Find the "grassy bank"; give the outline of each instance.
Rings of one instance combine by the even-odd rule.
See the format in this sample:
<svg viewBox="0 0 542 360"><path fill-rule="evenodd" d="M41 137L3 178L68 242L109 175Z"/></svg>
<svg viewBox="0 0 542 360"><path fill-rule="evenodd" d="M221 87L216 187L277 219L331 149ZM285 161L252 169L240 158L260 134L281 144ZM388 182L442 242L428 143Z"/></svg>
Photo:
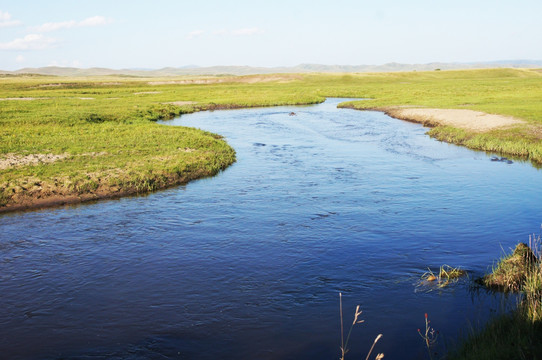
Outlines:
<svg viewBox="0 0 542 360"><path fill-rule="evenodd" d="M514 116L528 122L511 130L476 133L448 127L434 127L429 134L440 139L478 149L496 151L528 158L542 164L542 73L532 70L501 70L418 72L379 74L346 74L276 75L233 77L191 77L154 79L123 77L74 78L35 76L0 76L0 161L10 159L16 164L0 168L0 212L30 206L54 204L146 192L183 183L192 179L214 174L235 161L235 153L219 136L193 129L158 125L155 121L194 111L244 107L318 103L329 97L352 97L369 99L348 104L356 109L366 109L410 105L440 108L461 108ZM44 160L44 155L57 157Z"/></svg>
<svg viewBox="0 0 542 360"><path fill-rule="evenodd" d="M212 109L320 102L323 98L313 95L299 94L295 88L288 92L272 86L260 86L256 93L246 83L208 84L193 83L193 79L176 79L86 78L80 79L34 76L0 78L0 159L4 164L0 169L0 212L5 211L143 193L183 183L193 179L215 174L235 161L235 152L220 136L195 129L157 125L155 120L171 118L183 113Z"/></svg>
<svg viewBox="0 0 542 360"><path fill-rule="evenodd" d="M488 275L479 281L485 286L496 291L513 292L521 293L521 301L513 312L500 315L491 320L481 329L475 330L449 358L462 360L471 359L542 359L542 304L542 259L537 244L540 244L540 236L535 240L533 235L530 248L527 244L520 243L512 253L503 257Z"/></svg>
<svg viewBox="0 0 542 360"><path fill-rule="evenodd" d="M542 75L539 71L502 69L498 70L457 71L414 74L410 73L390 74L382 80L380 88L376 85L367 92L368 101L351 103L342 105L358 109L369 109L384 110L389 107L398 106L406 106L451 109L466 109L480 111L491 114L507 115L525 120L527 124L510 129L481 132L470 131L447 126L438 126L429 130L429 135L443 141L465 146L473 149L496 152L531 160L536 165L542 164L542 102L540 101L542 93Z"/></svg>

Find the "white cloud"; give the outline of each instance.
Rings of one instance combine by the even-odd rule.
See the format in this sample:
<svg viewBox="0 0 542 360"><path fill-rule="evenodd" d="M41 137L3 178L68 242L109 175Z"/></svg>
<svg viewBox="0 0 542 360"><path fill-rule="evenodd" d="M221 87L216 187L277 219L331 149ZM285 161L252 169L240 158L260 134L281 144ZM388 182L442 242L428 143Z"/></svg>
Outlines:
<svg viewBox="0 0 542 360"><path fill-rule="evenodd" d="M11 19L11 14L7 13L9 12L4 12L0 11L0 28L7 27L15 26L23 24L20 21Z"/></svg>
<svg viewBox="0 0 542 360"><path fill-rule="evenodd" d="M18 55L15 60L18 63L23 63L25 60L24 56L20 55Z"/></svg>
<svg viewBox="0 0 542 360"><path fill-rule="evenodd" d="M112 19L108 19L102 16L93 16L78 22L74 20L65 21L61 22L53 22L45 23L41 25L34 28L37 32L48 32L63 29L68 29L78 27L91 27L105 25L111 23Z"/></svg>
<svg viewBox="0 0 542 360"><path fill-rule="evenodd" d="M4 43L0 43L0 50L40 50L48 48L54 46L57 42L57 40L50 38L45 37L40 34L30 34L22 38L16 39L10 42Z"/></svg>
<svg viewBox="0 0 542 360"><path fill-rule="evenodd" d="M42 24L42 25L35 28L36 32L48 32L57 30L62 29L67 29L76 26L77 22L73 21L58 22L54 23L48 23Z"/></svg>
<svg viewBox="0 0 542 360"><path fill-rule="evenodd" d="M188 34L187 39L192 39L198 37L199 37L205 33L205 31L201 30L196 30L192 31Z"/></svg>
<svg viewBox="0 0 542 360"><path fill-rule="evenodd" d="M233 30L231 33L236 36L248 36L258 34L264 32L258 28L254 27L255 28L244 28Z"/></svg>
<svg viewBox="0 0 542 360"><path fill-rule="evenodd" d="M80 21L77 25L80 27L88 27L106 25L112 22L113 21L102 16L93 16L95 17L90 17L84 20Z"/></svg>
<svg viewBox="0 0 542 360"><path fill-rule="evenodd" d="M226 35L228 33L227 30L223 29L215 31L214 30L213 35L221 36L222 35Z"/></svg>

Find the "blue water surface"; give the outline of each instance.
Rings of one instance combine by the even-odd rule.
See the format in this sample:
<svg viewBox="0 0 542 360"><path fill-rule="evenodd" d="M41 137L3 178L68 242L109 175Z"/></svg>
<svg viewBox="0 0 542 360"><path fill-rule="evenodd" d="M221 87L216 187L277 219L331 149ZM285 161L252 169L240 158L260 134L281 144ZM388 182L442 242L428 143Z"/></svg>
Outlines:
<svg viewBox="0 0 542 360"><path fill-rule="evenodd" d="M542 216L542 173L527 163L490 161L490 155L432 140L421 125L395 120L382 113L335 108L343 99L328 99L324 104L205 112L182 116L163 125L194 126L223 135L237 153L237 162L219 175L146 196L0 216L0 350L7 359L336 359L340 354L339 292L343 292L344 322L350 325L356 304L361 305L363 323L355 326L347 358L364 358L376 335L384 335L375 348L389 359L422 359L428 356L416 329L424 327L424 313L428 313L432 326L441 333L435 350L442 355L460 334L512 301L476 288L472 281L519 241L527 242L531 233L539 233ZM444 289L418 284L421 274L447 263L468 270L470 277Z"/></svg>

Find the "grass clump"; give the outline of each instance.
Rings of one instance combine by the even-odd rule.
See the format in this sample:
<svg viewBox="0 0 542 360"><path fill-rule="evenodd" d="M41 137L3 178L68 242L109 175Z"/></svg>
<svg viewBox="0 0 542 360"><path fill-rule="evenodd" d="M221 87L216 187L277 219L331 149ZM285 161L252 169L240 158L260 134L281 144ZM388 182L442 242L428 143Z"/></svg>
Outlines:
<svg viewBox="0 0 542 360"><path fill-rule="evenodd" d="M436 274L430 269L421 276L422 282L430 283L435 281L438 288L443 288L459 280L463 276L467 275L467 271L464 270L458 267L454 267L447 265L442 265L439 269L438 275Z"/></svg>

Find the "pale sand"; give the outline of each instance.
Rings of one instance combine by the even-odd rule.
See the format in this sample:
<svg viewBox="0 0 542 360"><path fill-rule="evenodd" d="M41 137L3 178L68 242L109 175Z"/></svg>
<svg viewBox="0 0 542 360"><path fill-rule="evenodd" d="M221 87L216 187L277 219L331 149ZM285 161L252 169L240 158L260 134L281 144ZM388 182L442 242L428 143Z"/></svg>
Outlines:
<svg viewBox="0 0 542 360"><path fill-rule="evenodd" d="M393 107L382 109L389 115L399 119L421 123L428 126L447 125L459 128L481 132L523 124L526 123L522 120L508 116L489 114L477 111L462 109L442 109L420 108L413 108Z"/></svg>

